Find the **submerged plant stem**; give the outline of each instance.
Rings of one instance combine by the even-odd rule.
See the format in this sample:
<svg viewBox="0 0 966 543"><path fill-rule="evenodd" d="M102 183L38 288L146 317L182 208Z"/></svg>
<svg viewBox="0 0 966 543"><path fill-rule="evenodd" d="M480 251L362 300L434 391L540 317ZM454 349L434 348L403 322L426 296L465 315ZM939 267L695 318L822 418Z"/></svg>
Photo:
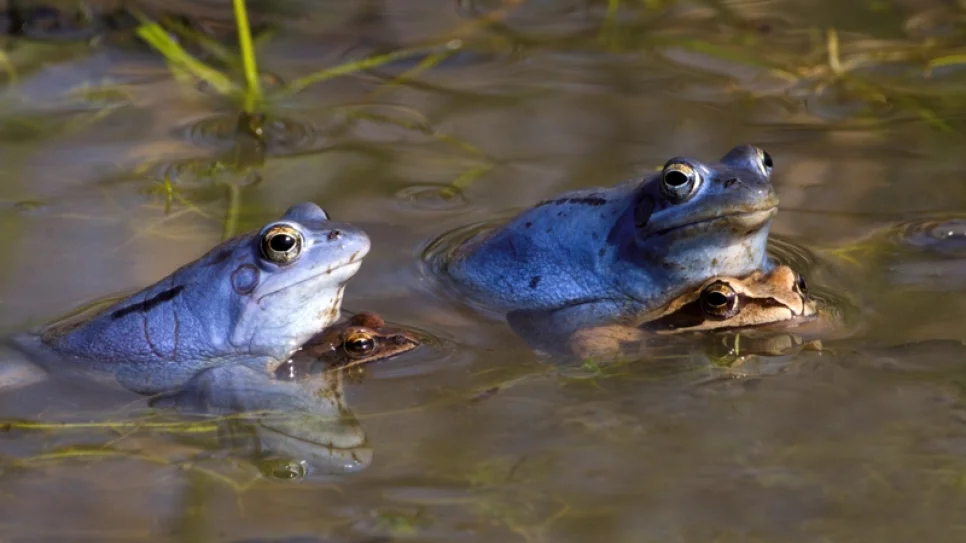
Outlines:
<svg viewBox="0 0 966 543"><path fill-rule="evenodd" d="M314 84L340 76L380 66L393 61L412 56L423 54L429 52L424 48L415 48L411 49L404 49L380 55L342 64L307 75L293 80L279 95L289 95L297 93Z"/></svg>
<svg viewBox="0 0 966 543"><path fill-rule="evenodd" d="M237 229L237 223L240 204L240 189L236 185L229 183L225 183L228 196L227 208L223 230L222 239L224 241L234 236Z"/></svg>
<svg viewBox="0 0 966 543"><path fill-rule="evenodd" d="M839 43L837 31L833 28L829 28L826 33L827 48L828 54L828 62L830 70L837 76L841 76L844 72L840 59L839 50Z"/></svg>

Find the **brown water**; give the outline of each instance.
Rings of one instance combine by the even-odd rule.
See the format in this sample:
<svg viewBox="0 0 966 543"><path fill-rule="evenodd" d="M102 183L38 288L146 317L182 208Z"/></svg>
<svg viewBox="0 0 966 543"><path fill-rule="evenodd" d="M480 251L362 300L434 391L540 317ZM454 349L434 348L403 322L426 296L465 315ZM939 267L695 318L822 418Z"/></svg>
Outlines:
<svg viewBox="0 0 966 543"><path fill-rule="evenodd" d="M403 84L386 85L393 76L417 65L415 59L324 82L267 106L273 137L261 158L230 137L238 108L201 86L172 76L158 56L118 34L95 43L13 40L6 51L14 70L0 102L0 229L6 242L0 276L0 328L11 332L53 318L85 301L149 284L203 253L228 231L255 228L298 201L315 200L338 219L361 225L373 238L373 250L347 291L347 309L376 311L395 324L421 329L437 340L413 354L373 368L366 380L344 385L348 409L332 432L363 432L373 455L352 473L270 470L251 446L251 428L226 424L188 428L127 423L101 428L0 426L0 538L13 541L910 541L953 541L966 535L966 413L962 393L966 367L966 250L916 235L914 226L930 219L966 216L965 72L961 63L923 67L966 46L966 11L937 1L817 2L625 2L611 15L606 2L374 1L285 2L294 14L258 47L260 67L283 80L393 48L460 39L456 54ZM424 248L448 231L501 216L566 189L614 183L683 154L710 161L744 141L764 147L774 157L781 208L773 229L775 254L802 269L815 287L856 311L859 331L824 354L809 353L730 368L711 367L698 352L690 363L583 368L550 364L498 320L451 301L421 267ZM54 381L0 396L0 417L34 422L143 421L144 400ZM838 63L829 61L829 29L837 40ZM185 7L227 13L217 1ZM889 346L929 339L957 340L901 348ZM164 178L175 192L166 202Z"/></svg>

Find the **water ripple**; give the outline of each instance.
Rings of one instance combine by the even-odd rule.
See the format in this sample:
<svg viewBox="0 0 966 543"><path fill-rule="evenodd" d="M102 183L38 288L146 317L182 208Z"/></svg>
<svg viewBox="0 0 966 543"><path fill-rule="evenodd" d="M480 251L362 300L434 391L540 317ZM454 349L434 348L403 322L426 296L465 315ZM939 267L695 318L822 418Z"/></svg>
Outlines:
<svg viewBox="0 0 966 543"><path fill-rule="evenodd" d="M897 224L889 230L888 237L895 242L904 244L918 249L932 252L951 257L966 257L966 217L944 217L922 218Z"/></svg>
<svg viewBox="0 0 966 543"><path fill-rule="evenodd" d="M167 162L159 164L155 171L155 177L183 188L199 188L215 186L216 181L227 182L239 188L255 185L262 180L261 175L255 167L246 167L241 164L230 164L215 160L205 159L191 159ZM194 194L191 198L204 198L199 194Z"/></svg>
<svg viewBox="0 0 966 543"><path fill-rule="evenodd" d="M180 129L180 135L192 144L204 147L213 147L222 148L241 144L262 145L266 153L272 155L284 155L307 150L316 146L317 141L321 139L319 130L309 123L291 119L258 114L254 115L243 114L239 116L221 115L209 117L187 124Z"/></svg>
<svg viewBox="0 0 966 543"><path fill-rule="evenodd" d="M461 189L448 185L412 185L397 191L394 196L401 207L413 210L439 212L454 211L468 206L468 201Z"/></svg>

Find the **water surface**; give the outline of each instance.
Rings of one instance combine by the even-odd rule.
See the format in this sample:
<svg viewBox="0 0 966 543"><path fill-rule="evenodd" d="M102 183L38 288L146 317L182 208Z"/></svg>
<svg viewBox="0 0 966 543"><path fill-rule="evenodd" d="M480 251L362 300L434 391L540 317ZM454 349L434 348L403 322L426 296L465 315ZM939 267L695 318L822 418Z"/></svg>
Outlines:
<svg viewBox="0 0 966 543"><path fill-rule="evenodd" d="M159 56L120 31L98 40L13 39L6 45L13 67L0 102L0 230L7 242L0 274L0 329L11 332L48 320L86 301L149 284L203 253L231 230L253 229L307 199L369 232L374 248L347 289L346 308L379 312L390 322L424 331L437 340L429 348L372 369L366 380L345 384L349 428L361 428L372 450L372 460L354 473L304 473L253 448L250 428L228 424L191 429L129 424L95 428L0 426L0 528L10 540L313 541L950 541L965 535L966 432L962 386L966 364L966 254L920 242L910 224L966 216L962 64L936 62L966 44L966 12L937 2L624 2L612 13L605 2L388 1L288 2L268 17L278 28L258 46L260 67L283 82L329 66L398 48L462 39L452 57L404 82L387 83L419 63L418 57L318 84L267 105L271 131L267 146L257 153L233 135L238 107L197 82L175 78ZM763 147L773 156L781 210L773 226L775 254L798 265L814 286L857 308L861 325L852 337L828 344L833 350L728 368L712 367L699 351L687 360L598 368L555 365L529 348L499 319L457 303L426 273L422 254L434 239L455 229L497 218L564 190L615 183L685 154L710 161L744 141ZM37 423L140 420L144 399L56 381L0 396L0 417ZM230 17L226 1L182 5L185 14ZM955 340L902 349L888 347L923 340Z"/></svg>

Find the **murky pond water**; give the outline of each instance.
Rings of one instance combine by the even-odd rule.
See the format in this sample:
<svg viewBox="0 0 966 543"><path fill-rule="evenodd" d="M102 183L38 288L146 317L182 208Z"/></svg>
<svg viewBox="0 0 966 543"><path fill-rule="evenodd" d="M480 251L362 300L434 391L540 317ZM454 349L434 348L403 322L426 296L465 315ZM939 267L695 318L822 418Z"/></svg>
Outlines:
<svg viewBox="0 0 966 543"><path fill-rule="evenodd" d="M282 2L257 50L267 86L285 84L314 71L395 49L450 44L431 67L423 55L321 82L268 102L265 141L257 145L236 131L238 107L184 74L173 75L161 58L120 29L99 38L13 37L5 45L6 82L0 105L0 231L7 242L0 274L0 329L9 334L56 317L86 301L148 285L205 252L228 233L257 228L297 202L312 201L369 233L374 247L346 292L345 309L374 311L429 338L420 350L372 367L364 378L334 382L322 410L333 416L314 426L324 446L278 445L287 431L269 421L217 420L148 409L143 397L58 378L0 396L0 528L9 540L332 541L946 541L964 537L966 496L966 245L965 70L957 53L966 43L966 11L938 2L707 2L381 1ZM773 155L781 209L773 225L772 253L803 272L815 290L850 316L851 333L824 343L828 350L715 365L698 344L683 358L602 367L559 364L529 348L499 317L462 304L427 271L426 254L443 235L502 217L564 190L617 183L683 154L709 160L746 141ZM167 3L191 16L231 15L227 3Z"/></svg>

